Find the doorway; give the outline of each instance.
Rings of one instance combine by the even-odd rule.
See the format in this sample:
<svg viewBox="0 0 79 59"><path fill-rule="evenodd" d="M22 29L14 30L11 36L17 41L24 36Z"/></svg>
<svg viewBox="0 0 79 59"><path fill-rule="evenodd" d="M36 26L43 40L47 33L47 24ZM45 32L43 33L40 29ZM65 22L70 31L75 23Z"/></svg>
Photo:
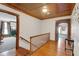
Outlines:
<svg viewBox="0 0 79 59"><path fill-rule="evenodd" d="M55 34L55 39L56 41L66 39L70 39L71 33L71 28L70 19L66 19L64 20L58 20L56 21Z"/></svg>
<svg viewBox="0 0 79 59"><path fill-rule="evenodd" d="M58 55L62 54L60 53L65 54L65 39L69 39L70 41L71 37L70 39L71 35L71 23L70 19L67 19L63 20L58 20L56 21L55 34L55 39L57 43L57 49ZM69 42L68 41L68 43L69 43Z"/></svg>
<svg viewBox="0 0 79 59"><path fill-rule="evenodd" d="M58 54L62 54L60 53L65 54L69 53L70 52L65 52L65 39L66 39L70 40L71 38L71 20L70 19L66 19L64 20L57 20L55 26L56 24L55 31L55 39L57 43L57 50ZM69 41L68 43L70 43Z"/></svg>
<svg viewBox="0 0 79 59"><path fill-rule="evenodd" d="M17 14L4 10L0 9L0 53L8 51L12 49L15 49L16 52L16 48L17 48L20 46L18 45L19 41L19 16ZM15 54L16 56L16 53Z"/></svg>

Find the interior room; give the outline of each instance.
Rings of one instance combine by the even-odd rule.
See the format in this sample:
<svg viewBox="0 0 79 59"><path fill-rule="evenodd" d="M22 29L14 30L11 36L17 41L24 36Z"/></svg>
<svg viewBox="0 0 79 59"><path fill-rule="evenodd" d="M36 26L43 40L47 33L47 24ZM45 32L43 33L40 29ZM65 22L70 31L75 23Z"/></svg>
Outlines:
<svg viewBox="0 0 79 59"><path fill-rule="evenodd" d="M16 48L16 16L12 15L2 12L0 12L0 53L10 50L14 48Z"/></svg>
<svg viewBox="0 0 79 59"><path fill-rule="evenodd" d="M79 33L78 29L79 30L78 26L79 24L79 4L77 3L1 3L0 6L0 56L78 56L79 54L79 41L78 37L79 39L78 33Z"/></svg>

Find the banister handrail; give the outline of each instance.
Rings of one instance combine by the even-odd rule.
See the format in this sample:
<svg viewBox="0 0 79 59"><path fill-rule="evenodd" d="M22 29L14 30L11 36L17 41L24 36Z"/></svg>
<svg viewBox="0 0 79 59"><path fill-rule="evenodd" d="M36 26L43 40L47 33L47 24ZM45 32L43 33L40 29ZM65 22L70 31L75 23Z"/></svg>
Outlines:
<svg viewBox="0 0 79 59"><path fill-rule="evenodd" d="M29 43L36 47L37 47L37 46L33 44L21 36L20 37L20 38Z"/></svg>
<svg viewBox="0 0 79 59"><path fill-rule="evenodd" d="M51 33L45 33L43 34L33 36L29 37L32 38L44 35L49 34Z"/></svg>
<svg viewBox="0 0 79 59"><path fill-rule="evenodd" d="M32 38L38 37L41 36L49 34L48 35L49 38L46 43L45 41L46 44L49 40L50 38L50 33L45 33L43 34L32 36L30 37L30 41L32 44ZM35 52L31 50L33 49L32 48L30 43L30 51ZM36 50L42 46L44 45L41 45L41 46L36 49Z"/></svg>
<svg viewBox="0 0 79 59"><path fill-rule="evenodd" d="M49 41L50 33L46 33L42 34L33 36L30 37L30 41L27 40L21 36L19 37L21 38L25 41L29 43L30 45L30 50L32 54L34 51L32 51L32 46L35 46L33 47L38 48L36 50L41 47L43 45L40 46L36 45L32 42L32 38L41 36L45 35L49 37L48 38L44 44L48 42ZM41 44L42 44L42 43L41 42Z"/></svg>
<svg viewBox="0 0 79 59"><path fill-rule="evenodd" d="M23 40L28 42L29 44L30 42L21 36L20 35L21 40L22 38Z"/></svg>

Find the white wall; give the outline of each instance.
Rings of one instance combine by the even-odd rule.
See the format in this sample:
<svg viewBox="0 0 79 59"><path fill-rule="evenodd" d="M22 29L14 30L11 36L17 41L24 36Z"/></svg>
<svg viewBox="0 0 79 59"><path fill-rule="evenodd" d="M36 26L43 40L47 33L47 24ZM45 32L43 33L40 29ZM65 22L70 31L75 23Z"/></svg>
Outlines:
<svg viewBox="0 0 79 59"><path fill-rule="evenodd" d="M74 40L74 55L79 56L79 4L76 4L71 17L72 17L71 20L71 39Z"/></svg>
<svg viewBox="0 0 79 59"><path fill-rule="evenodd" d="M38 19L23 13L15 10L4 5L0 4L0 9L6 10L17 14L19 15L19 20L20 18L19 22L20 20L20 36L22 36L26 39L29 40L29 37L33 35L37 35L40 34L40 24L41 20Z"/></svg>
<svg viewBox="0 0 79 59"><path fill-rule="evenodd" d="M20 20L21 18L20 23L20 35L24 37L24 38L28 40L29 38L30 40L30 36L32 36L40 34L40 25L41 21L37 19L26 15L27 16L21 15Z"/></svg>
<svg viewBox="0 0 79 59"><path fill-rule="evenodd" d="M64 17L59 17L48 19L42 21L42 26L41 33L46 33L50 32L50 38L51 40L55 40L55 26L56 20L57 20L70 19L72 17L70 16L62 16Z"/></svg>

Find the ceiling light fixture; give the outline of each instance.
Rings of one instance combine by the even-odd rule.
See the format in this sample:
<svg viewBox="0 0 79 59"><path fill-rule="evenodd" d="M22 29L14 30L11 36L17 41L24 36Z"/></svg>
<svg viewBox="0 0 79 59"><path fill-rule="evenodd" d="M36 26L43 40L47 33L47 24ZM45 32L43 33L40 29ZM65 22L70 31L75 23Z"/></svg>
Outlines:
<svg viewBox="0 0 79 59"><path fill-rule="evenodd" d="M43 9L42 11L43 13L47 13L48 10L47 9Z"/></svg>
<svg viewBox="0 0 79 59"><path fill-rule="evenodd" d="M47 13L48 11L47 6L44 6L42 10L43 13Z"/></svg>

